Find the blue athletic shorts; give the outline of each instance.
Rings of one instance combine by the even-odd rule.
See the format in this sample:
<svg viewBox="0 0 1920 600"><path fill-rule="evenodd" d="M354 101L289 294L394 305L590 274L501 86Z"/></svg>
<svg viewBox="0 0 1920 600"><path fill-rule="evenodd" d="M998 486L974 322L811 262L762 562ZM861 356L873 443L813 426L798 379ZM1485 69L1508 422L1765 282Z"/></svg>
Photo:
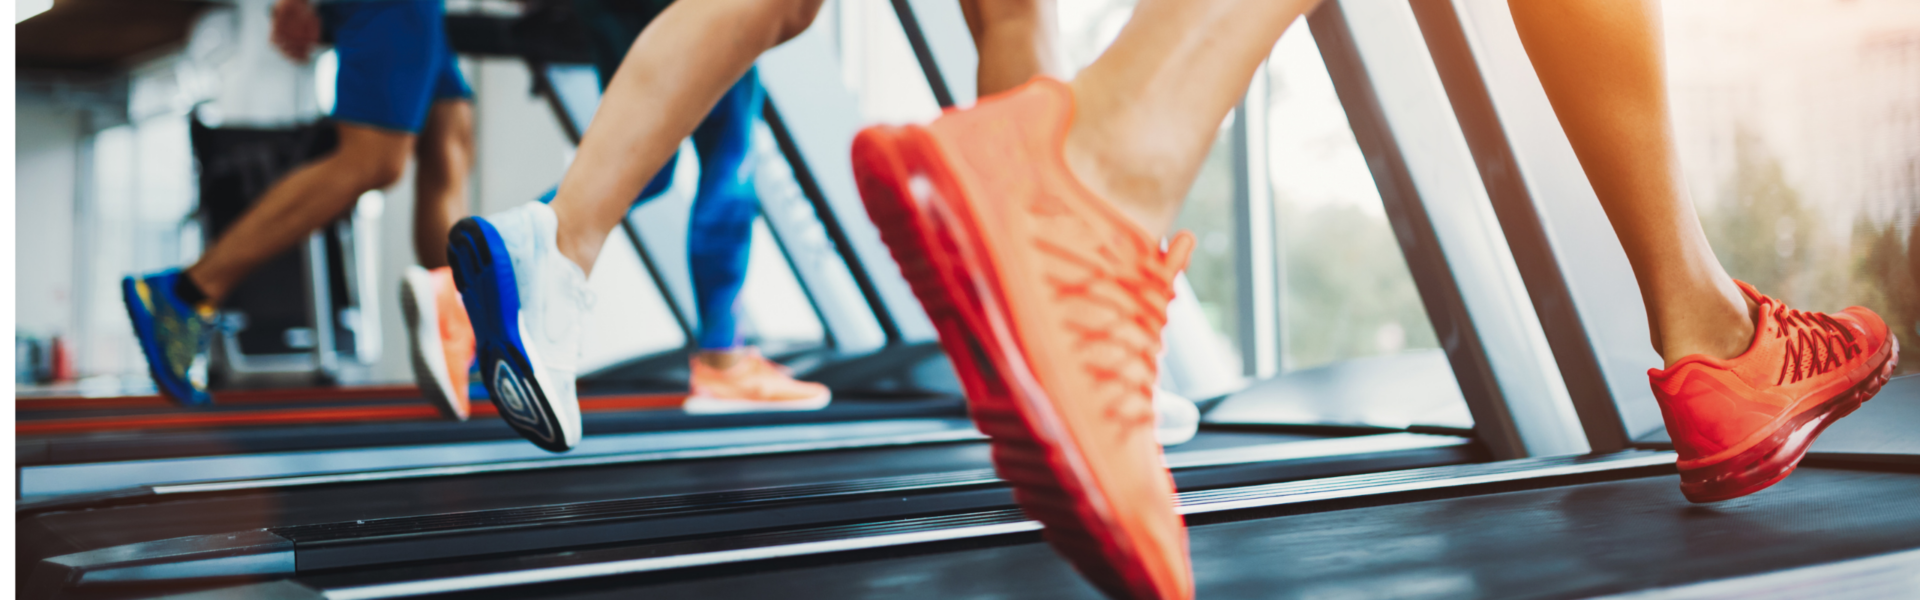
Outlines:
<svg viewBox="0 0 1920 600"><path fill-rule="evenodd" d="M433 102L473 96L458 68L457 60L445 36L443 2L439 0L364 0L325 2L318 7L331 30L339 64L333 118L338 121L412 133L419 133Z"/></svg>

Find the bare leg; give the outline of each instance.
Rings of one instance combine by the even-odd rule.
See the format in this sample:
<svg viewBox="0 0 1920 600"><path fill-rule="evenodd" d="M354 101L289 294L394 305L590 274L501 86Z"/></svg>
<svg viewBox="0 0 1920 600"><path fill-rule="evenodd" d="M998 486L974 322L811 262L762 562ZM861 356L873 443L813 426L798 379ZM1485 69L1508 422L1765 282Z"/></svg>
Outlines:
<svg viewBox="0 0 1920 600"><path fill-rule="evenodd" d="M463 99L436 101L429 113L416 148L414 246L419 264L429 270L449 265L446 253L449 233L455 223L469 214L467 185L474 159L473 104Z"/></svg>
<svg viewBox="0 0 1920 600"><path fill-rule="evenodd" d="M1550 100L1628 256L1645 301L1654 346L1670 366L1685 355L1702 354L1723 359L1738 356L1748 348L1754 332L1751 307L1711 250L1683 181L1670 120L1658 4L1653 0L1563 0L1509 3L1519 33Z"/></svg>
<svg viewBox="0 0 1920 600"><path fill-rule="evenodd" d="M1067 138L1065 153L1070 170L1094 193L1113 202L1148 231L1158 235L1169 229L1227 113L1242 98L1258 66L1294 19L1313 7L1317 0L1194 2L1175 0L1142 0L1112 46L1073 80L1077 114Z"/></svg>
<svg viewBox="0 0 1920 600"><path fill-rule="evenodd" d="M607 237L625 216L634 198L721 98L763 52L805 31L823 0L706 0L674 3L640 34L605 92L604 98L552 205L559 221L558 242L561 253L589 272Z"/></svg>
<svg viewBox="0 0 1920 600"><path fill-rule="evenodd" d="M348 124L339 124L339 147L329 156L300 168L277 183L185 273L214 303L218 303L253 269L299 242L352 207L363 192L392 185L401 177L414 144L414 135Z"/></svg>
<svg viewBox="0 0 1920 600"><path fill-rule="evenodd" d="M977 95L983 97L1010 90L1040 74L1063 79L1067 71L1059 60L1056 41L1058 29L1057 14L1053 0L962 0L961 7L978 52L977 81Z"/></svg>

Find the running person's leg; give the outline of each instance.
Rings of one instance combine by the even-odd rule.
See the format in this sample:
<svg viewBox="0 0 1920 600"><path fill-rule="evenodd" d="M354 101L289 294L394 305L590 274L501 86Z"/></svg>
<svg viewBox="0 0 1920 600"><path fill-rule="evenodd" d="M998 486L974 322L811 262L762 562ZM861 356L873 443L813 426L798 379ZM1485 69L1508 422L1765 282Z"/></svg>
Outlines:
<svg viewBox="0 0 1920 600"><path fill-rule="evenodd" d="M1742 496L1764 488L1789 475L1819 431L1876 393L1897 364L1897 341L1877 315L1860 307L1829 315L1796 311L1729 277L1713 254L1685 188L1670 121L1657 1L1567 0L1555 2L1509 3L1524 44L1560 120L1631 263L1645 303L1654 346L1668 367L1651 372L1653 386L1680 457L1683 493L1701 502Z"/></svg>
<svg viewBox="0 0 1920 600"><path fill-rule="evenodd" d="M602 102L551 204L531 203L496 215L462 220L453 233L449 252L477 337L483 381L511 425L544 448L563 452L579 440L578 404L575 384L585 317L593 300L585 278L605 241L625 217L634 199L732 86L744 75L761 53L805 30L817 12L820 1L705 0L672 4L641 33L608 86Z"/></svg>
<svg viewBox="0 0 1920 600"><path fill-rule="evenodd" d="M204 379L205 353L210 340L213 309L251 271L349 210L363 192L390 186L401 177L425 116L433 79L435 53L406 32L438 19L438 3L430 0L337 3L324 7L335 20L336 47L340 66L335 116L340 143L334 152L289 174L273 187L190 267L124 280L123 294L151 371L162 393L180 402L194 404L208 402Z"/></svg>
<svg viewBox="0 0 1920 600"><path fill-rule="evenodd" d="M700 324L696 352L690 364L692 392L684 406L689 413L722 413L821 409L827 405L832 395L824 385L795 380L785 369L762 356L756 349L742 345L736 330L736 302L747 275L754 219L759 215L759 200L753 185L753 130L765 96L754 70L750 70L722 98L692 136L700 161L700 178L687 234L689 258Z"/></svg>
<svg viewBox="0 0 1920 600"><path fill-rule="evenodd" d="M1058 25L1056 5L1053 0L962 0L960 4L979 56L976 83L978 97L986 97L1012 89L1039 75L1057 78L1066 77L1066 68L1061 62L1057 45Z"/></svg>
<svg viewBox="0 0 1920 600"><path fill-rule="evenodd" d="M584 271L589 271L605 240L625 215L631 200L674 153L679 141L687 138L723 96L763 52L805 30L822 4L819 0L789 2L769 0L708 0L674 3L640 34L605 92L602 104L551 206L559 221L558 240L560 252Z"/></svg>
<svg viewBox="0 0 1920 600"><path fill-rule="evenodd" d="M470 414L468 381L474 355L474 335L449 269L446 253L448 235L454 223L468 215L467 179L474 163L473 94L459 71L457 59L445 40L440 20L426 24L432 29L412 33L428 40L436 40L438 70L434 73L431 103L416 147L415 200L413 242L419 266L409 267L402 280L402 306L410 344L410 360L422 393L447 416L464 421Z"/></svg>
<svg viewBox="0 0 1920 600"><path fill-rule="evenodd" d="M474 163L474 108L471 100L463 97L449 97L435 100L416 144L414 248L420 266L430 269L446 268L446 235L455 223L469 215L468 178Z"/></svg>

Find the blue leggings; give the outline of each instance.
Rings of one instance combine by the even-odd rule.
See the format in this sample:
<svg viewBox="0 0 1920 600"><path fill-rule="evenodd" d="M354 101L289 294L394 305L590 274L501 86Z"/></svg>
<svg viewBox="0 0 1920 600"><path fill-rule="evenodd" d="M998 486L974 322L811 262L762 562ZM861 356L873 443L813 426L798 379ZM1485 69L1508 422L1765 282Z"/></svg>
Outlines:
<svg viewBox="0 0 1920 600"><path fill-rule="evenodd" d="M759 213L759 201L751 182L754 165L750 163L753 128L764 100L764 91L759 83L756 70L750 70L723 97L691 136L700 162L698 184L689 222L688 253L700 325L696 340L701 350L731 349L739 345L734 307L747 273L753 223ZM679 154L669 160L633 202L636 207L669 189ZM556 192L550 191L540 201L549 203Z"/></svg>

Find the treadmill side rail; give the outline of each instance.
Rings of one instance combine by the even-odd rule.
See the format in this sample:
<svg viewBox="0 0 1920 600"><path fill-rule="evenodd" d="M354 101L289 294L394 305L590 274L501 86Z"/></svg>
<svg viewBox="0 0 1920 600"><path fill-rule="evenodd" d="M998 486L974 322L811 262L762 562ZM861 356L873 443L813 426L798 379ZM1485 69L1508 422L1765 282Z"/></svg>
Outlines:
<svg viewBox="0 0 1920 600"><path fill-rule="evenodd" d="M104 548L45 559L33 568L23 597L34 599L62 597L71 588L106 583L161 582L232 577L292 575L295 570L293 542L264 529L232 533L185 537Z"/></svg>

